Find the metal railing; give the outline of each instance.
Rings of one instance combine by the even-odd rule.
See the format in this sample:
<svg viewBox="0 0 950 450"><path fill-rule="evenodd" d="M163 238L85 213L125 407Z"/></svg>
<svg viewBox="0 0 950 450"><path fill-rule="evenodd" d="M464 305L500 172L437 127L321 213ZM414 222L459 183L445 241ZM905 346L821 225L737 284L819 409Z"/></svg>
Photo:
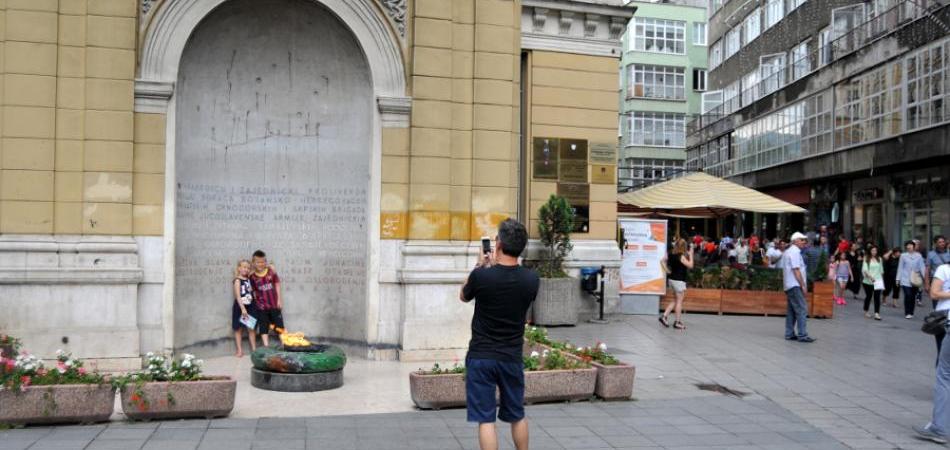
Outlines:
<svg viewBox="0 0 950 450"><path fill-rule="evenodd" d="M694 134L719 121L743 107L748 105L765 96L777 91L825 65L829 64L895 31L901 23L927 16L932 16L932 11L947 6L935 1L932 5L923 5L917 0L904 0L891 8L859 24L844 34L837 37L825 45L786 65L779 70L743 89L741 79L739 92L728 98L724 98L722 104L704 113L697 115L687 123L686 132L687 136ZM805 68L802 73L797 73L795 68Z"/></svg>

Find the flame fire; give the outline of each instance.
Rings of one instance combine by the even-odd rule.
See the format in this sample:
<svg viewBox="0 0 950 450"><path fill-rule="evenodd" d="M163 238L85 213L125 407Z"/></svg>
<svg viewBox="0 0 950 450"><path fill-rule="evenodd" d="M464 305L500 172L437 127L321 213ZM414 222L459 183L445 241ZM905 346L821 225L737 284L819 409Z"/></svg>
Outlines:
<svg viewBox="0 0 950 450"><path fill-rule="evenodd" d="M280 338L282 345L286 347L306 347L311 345L311 342L307 340L302 332L289 333L284 329L271 324L270 328L276 332L277 332Z"/></svg>

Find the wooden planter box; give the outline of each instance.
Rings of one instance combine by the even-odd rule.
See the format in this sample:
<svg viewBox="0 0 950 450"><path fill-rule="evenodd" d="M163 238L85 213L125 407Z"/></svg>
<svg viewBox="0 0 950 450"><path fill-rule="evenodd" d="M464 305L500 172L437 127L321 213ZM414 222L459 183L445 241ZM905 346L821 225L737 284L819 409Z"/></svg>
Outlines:
<svg viewBox="0 0 950 450"><path fill-rule="evenodd" d="M823 281L814 283L813 288L813 292L811 296L812 300L809 311L811 317L828 318L833 318L834 308L834 281Z"/></svg>
<svg viewBox="0 0 950 450"><path fill-rule="evenodd" d="M597 373L595 368L585 369L538 371L525 372L525 404L531 404L556 401L575 401L589 399L594 395Z"/></svg>
<svg viewBox="0 0 950 450"><path fill-rule="evenodd" d="M608 401L615 400L626 400L632 397L635 375L635 366L623 363L616 365L605 365L595 362L590 363L596 371L595 395L600 398Z"/></svg>
<svg viewBox="0 0 950 450"><path fill-rule="evenodd" d="M0 423L16 425L78 423L83 424L108 421L113 411L115 392L112 386L108 384L96 385L86 384L68 385L28 386L23 392L14 392L10 390L0 390Z"/></svg>
<svg viewBox="0 0 950 450"><path fill-rule="evenodd" d="M466 391L464 374L424 375L418 372L411 372L410 377L410 391L412 400L416 406L422 409L439 409L451 407L460 407L466 405Z"/></svg>
<svg viewBox="0 0 950 450"><path fill-rule="evenodd" d="M722 313L769 315L779 315L784 316L787 310L787 299L784 292L768 291L722 290Z"/></svg>
<svg viewBox="0 0 950 450"><path fill-rule="evenodd" d="M687 312L704 312L721 313L722 290L716 289L687 288L683 304L683 310ZM668 304L675 301L675 295L670 288L663 298L660 307L661 311L665 310Z"/></svg>
<svg viewBox="0 0 950 450"><path fill-rule="evenodd" d="M121 390L121 404L124 412L129 419L138 420L196 418L212 418L228 416L233 409L237 382L229 377L210 377L199 381L176 382L146 382L140 388L134 384L128 385Z"/></svg>

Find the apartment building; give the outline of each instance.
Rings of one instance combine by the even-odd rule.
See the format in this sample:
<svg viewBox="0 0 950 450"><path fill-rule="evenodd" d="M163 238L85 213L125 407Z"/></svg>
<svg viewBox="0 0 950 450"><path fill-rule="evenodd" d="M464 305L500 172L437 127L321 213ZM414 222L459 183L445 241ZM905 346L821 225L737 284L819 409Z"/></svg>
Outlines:
<svg viewBox="0 0 950 450"><path fill-rule="evenodd" d="M707 88L707 30L705 1L638 1L630 2L637 7L637 14L629 23L624 36L624 51L621 61L621 128L622 140L618 176L618 188L622 191L640 188L682 173L685 165L685 125L689 117L699 113L702 94Z"/></svg>
<svg viewBox="0 0 950 450"><path fill-rule="evenodd" d="M914 237L928 243L933 236L950 232L950 152L947 145L950 113L944 105L950 88L950 9L946 0L729 0L713 0L709 7L709 91L703 94L701 113L688 123L687 170L702 170L761 190L808 209L809 214L788 216L744 215L726 224L741 233L761 232L773 237L794 229L812 230L821 226L890 246Z"/></svg>

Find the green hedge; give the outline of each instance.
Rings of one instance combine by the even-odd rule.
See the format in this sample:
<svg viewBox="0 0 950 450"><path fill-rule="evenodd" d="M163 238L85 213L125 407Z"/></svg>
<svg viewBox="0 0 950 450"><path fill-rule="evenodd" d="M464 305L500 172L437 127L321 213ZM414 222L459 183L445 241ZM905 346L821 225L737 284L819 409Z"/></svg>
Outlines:
<svg viewBox="0 0 950 450"><path fill-rule="evenodd" d="M709 267L691 269L688 274L687 286L695 288L764 291L783 291L782 271L778 269L773 269L762 267L749 267L745 269L739 269L732 267L709 266Z"/></svg>

